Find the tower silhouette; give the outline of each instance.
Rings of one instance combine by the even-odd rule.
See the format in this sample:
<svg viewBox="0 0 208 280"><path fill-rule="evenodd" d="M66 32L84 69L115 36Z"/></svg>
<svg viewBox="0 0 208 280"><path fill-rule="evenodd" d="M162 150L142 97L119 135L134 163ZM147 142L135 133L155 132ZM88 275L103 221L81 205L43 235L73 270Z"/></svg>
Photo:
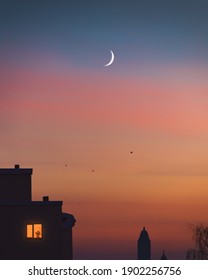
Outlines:
<svg viewBox="0 0 208 280"><path fill-rule="evenodd" d="M150 260L151 258L151 241L149 237L148 233L145 228L144 226L143 229L140 234L137 244L137 259L142 260Z"/></svg>
<svg viewBox="0 0 208 280"><path fill-rule="evenodd" d="M167 258L165 254L164 249L162 255L160 259L163 260L167 260Z"/></svg>

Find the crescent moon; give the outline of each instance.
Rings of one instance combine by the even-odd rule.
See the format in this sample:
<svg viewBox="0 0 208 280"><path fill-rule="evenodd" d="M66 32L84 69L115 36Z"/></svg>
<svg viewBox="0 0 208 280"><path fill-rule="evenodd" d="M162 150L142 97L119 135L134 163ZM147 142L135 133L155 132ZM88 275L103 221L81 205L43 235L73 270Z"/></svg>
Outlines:
<svg viewBox="0 0 208 280"><path fill-rule="evenodd" d="M111 54L111 60L105 65L103 66L110 66L113 62L115 57L113 52L114 51L110 50Z"/></svg>

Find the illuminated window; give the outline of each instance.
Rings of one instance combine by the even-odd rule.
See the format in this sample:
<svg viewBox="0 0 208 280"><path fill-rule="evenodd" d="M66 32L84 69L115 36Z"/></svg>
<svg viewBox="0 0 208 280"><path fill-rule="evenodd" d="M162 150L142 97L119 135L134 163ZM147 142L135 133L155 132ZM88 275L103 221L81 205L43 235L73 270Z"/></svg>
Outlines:
<svg viewBox="0 0 208 280"><path fill-rule="evenodd" d="M42 224L28 224L27 227L27 238L31 238L38 239L42 238Z"/></svg>

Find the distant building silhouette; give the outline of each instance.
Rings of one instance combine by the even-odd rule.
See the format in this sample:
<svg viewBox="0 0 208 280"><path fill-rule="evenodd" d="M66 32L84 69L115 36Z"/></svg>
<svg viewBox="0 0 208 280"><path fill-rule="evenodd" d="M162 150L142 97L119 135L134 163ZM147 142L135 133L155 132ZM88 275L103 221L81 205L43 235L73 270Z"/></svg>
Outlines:
<svg viewBox="0 0 208 280"><path fill-rule="evenodd" d="M62 213L62 201L50 201L48 196L44 196L42 201L32 201L31 177L32 173L32 169L21 168L16 164L14 169L0 168L0 218L1 222L0 239L0 259L69 259L73 259L72 240L72 228L75 224L75 220L74 216L70 214Z"/></svg>
<svg viewBox="0 0 208 280"><path fill-rule="evenodd" d="M137 244L137 259L142 260L150 260L151 258L151 241L149 237L148 233L145 228L144 226L143 229L140 234Z"/></svg>
<svg viewBox="0 0 208 280"><path fill-rule="evenodd" d="M163 260L167 260L167 258L165 254L164 249L162 255L160 259Z"/></svg>

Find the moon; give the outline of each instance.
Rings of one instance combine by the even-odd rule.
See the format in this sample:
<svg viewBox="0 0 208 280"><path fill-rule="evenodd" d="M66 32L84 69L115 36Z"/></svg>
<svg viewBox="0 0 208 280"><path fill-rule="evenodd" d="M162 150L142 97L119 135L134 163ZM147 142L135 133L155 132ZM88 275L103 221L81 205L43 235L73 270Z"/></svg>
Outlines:
<svg viewBox="0 0 208 280"><path fill-rule="evenodd" d="M113 52L114 51L110 50L111 54L111 60L106 64L103 66L110 66L113 62L115 57Z"/></svg>

